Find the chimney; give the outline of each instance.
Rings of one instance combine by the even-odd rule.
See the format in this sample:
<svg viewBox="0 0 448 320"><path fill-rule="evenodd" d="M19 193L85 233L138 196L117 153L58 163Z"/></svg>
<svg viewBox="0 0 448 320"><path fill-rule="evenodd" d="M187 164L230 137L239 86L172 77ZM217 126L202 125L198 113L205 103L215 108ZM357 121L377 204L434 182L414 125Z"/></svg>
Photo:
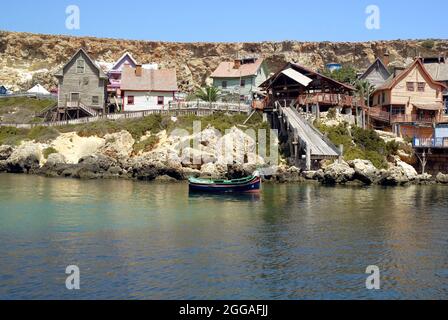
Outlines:
<svg viewBox="0 0 448 320"><path fill-rule="evenodd" d="M234 69L239 69L241 65L241 60L237 59L235 59L234 62Z"/></svg>
<svg viewBox="0 0 448 320"><path fill-rule="evenodd" d="M137 77L141 77L142 75L142 65L138 64L140 65L136 65L135 74Z"/></svg>
<svg viewBox="0 0 448 320"><path fill-rule="evenodd" d="M383 55L382 61L385 66L387 67L389 65L390 61L390 54L387 52L386 51Z"/></svg>
<svg viewBox="0 0 448 320"><path fill-rule="evenodd" d="M401 67L395 66L394 69L393 74L394 72L394 78L404 71L405 69L405 67Z"/></svg>

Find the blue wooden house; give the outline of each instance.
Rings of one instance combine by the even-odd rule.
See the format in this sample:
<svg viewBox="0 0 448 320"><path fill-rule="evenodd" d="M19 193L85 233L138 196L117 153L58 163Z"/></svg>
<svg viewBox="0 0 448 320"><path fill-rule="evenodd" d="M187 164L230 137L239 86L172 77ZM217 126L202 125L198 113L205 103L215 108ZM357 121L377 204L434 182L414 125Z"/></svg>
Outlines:
<svg viewBox="0 0 448 320"><path fill-rule="evenodd" d="M249 57L251 58L240 58L230 61L221 62L215 71L210 76L213 81L213 86L218 88L221 93L221 100L225 100L229 102L240 101L249 103L252 98L253 93L257 91L259 86L268 78L268 70L266 64L262 58Z"/></svg>
<svg viewBox="0 0 448 320"><path fill-rule="evenodd" d="M8 91L6 87L4 85L0 85L0 95L6 95Z"/></svg>

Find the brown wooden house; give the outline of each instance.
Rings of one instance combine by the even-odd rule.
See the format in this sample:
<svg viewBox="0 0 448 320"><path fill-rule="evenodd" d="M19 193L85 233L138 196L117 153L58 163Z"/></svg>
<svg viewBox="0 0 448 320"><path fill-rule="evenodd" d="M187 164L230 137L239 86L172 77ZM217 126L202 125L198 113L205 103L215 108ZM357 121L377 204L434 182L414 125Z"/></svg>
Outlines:
<svg viewBox="0 0 448 320"><path fill-rule="evenodd" d="M265 109L272 109L279 105L283 107L292 106L308 113L314 113L318 118L321 112L326 112L331 108L335 108L340 112L349 115L356 115L357 124L362 125L363 120L364 101L355 96L355 87L338 81L295 63L289 63L259 86L269 94L265 105Z"/></svg>
<svg viewBox="0 0 448 320"><path fill-rule="evenodd" d="M434 126L438 123L446 121L443 111L444 110L442 94L446 88L445 85L434 80L424 66L420 58L415 60L412 64L399 74L393 75L381 86L373 93L373 104L369 111L369 116L371 127L389 130L401 135L410 137L432 135Z"/></svg>

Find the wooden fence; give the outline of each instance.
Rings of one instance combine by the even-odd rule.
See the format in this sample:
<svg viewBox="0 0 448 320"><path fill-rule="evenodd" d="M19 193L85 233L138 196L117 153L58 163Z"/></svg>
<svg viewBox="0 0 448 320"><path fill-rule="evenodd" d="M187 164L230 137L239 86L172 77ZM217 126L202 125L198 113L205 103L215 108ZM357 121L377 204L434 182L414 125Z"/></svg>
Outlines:
<svg viewBox="0 0 448 320"><path fill-rule="evenodd" d="M165 106L160 109L142 111L100 115L93 117L88 117L70 120L49 122L30 124L4 123L0 123L0 127L12 127L30 129L37 126L52 127L58 127L62 126L83 124L97 122L103 120L110 120L133 119L143 118L155 114L177 116L185 116L189 115L202 116L207 116L217 112L234 113L249 113L251 110L250 106L244 105L221 103L206 103L200 102L198 103L182 102Z"/></svg>

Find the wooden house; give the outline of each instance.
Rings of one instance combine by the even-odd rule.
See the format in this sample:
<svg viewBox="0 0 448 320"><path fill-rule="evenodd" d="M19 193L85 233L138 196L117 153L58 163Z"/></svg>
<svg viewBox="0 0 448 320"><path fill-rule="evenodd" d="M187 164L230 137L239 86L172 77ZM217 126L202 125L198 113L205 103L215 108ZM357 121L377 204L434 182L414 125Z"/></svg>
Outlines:
<svg viewBox="0 0 448 320"><path fill-rule="evenodd" d="M138 65L137 61L135 60L129 52L126 52L117 60L107 74L109 78L108 91L110 93L114 93L120 95L120 92L119 92L121 84L122 72L124 67L127 66L134 68Z"/></svg>
<svg viewBox="0 0 448 320"><path fill-rule="evenodd" d="M390 77L383 85L377 88L373 95L373 104L369 111L370 122L373 127L389 130L404 136L425 136L432 135L433 127L438 123L446 121L443 114L444 108L442 94L446 89L445 85L434 80L423 64L419 57L408 67L403 71Z"/></svg>
<svg viewBox="0 0 448 320"><path fill-rule="evenodd" d="M422 59L425 68L432 77L435 80L444 84L448 88L448 62L445 56L441 57L430 57ZM443 92L444 108L444 113L445 117L448 117L448 89Z"/></svg>
<svg viewBox="0 0 448 320"><path fill-rule="evenodd" d="M104 112L106 97L106 90L108 77L87 53L84 49L79 49L73 56L55 75L58 80L58 104L56 108L51 111L52 115L50 116L52 120L65 120L91 116L95 116Z"/></svg>
<svg viewBox="0 0 448 320"><path fill-rule="evenodd" d="M227 61L221 62L215 71L210 76L213 81L213 86L218 88L221 93L221 99L230 102L242 101L248 103L251 101L254 93L257 89L268 77L268 70L266 64L262 58L250 57L248 58L239 58L232 61Z"/></svg>
<svg viewBox="0 0 448 320"><path fill-rule="evenodd" d="M378 88L383 85L386 81L391 75L389 71L386 66L380 58L377 58L358 79L367 81L376 88Z"/></svg>
<svg viewBox="0 0 448 320"><path fill-rule="evenodd" d="M6 87L4 85L0 85L0 95L6 95L8 91Z"/></svg>
<svg viewBox="0 0 448 320"><path fill-rule="evenodd" d="M167 70L145 69L141 65L137 65L134 69L127 65L123 69L121 84L121 91L123 111L127 112L148 110L155 109L163 109L173 101L178 90L176 70Z"/></svg>
<svg viewBox="0 0 448 320"><path fill-rule="evenodd" d="M267 92L268 96L265 108L267 110L276 108L279 106L285 107L292 106L299 109L307 113L313 113L316 117L320 117L320 113L328 111L330 108L334 108L340 113L350 116L359 126L364 126L364 101L355 96L355 88L350 85L339 82L324 75L296 63L288 63L262 84L261 88Z"/></svg>

